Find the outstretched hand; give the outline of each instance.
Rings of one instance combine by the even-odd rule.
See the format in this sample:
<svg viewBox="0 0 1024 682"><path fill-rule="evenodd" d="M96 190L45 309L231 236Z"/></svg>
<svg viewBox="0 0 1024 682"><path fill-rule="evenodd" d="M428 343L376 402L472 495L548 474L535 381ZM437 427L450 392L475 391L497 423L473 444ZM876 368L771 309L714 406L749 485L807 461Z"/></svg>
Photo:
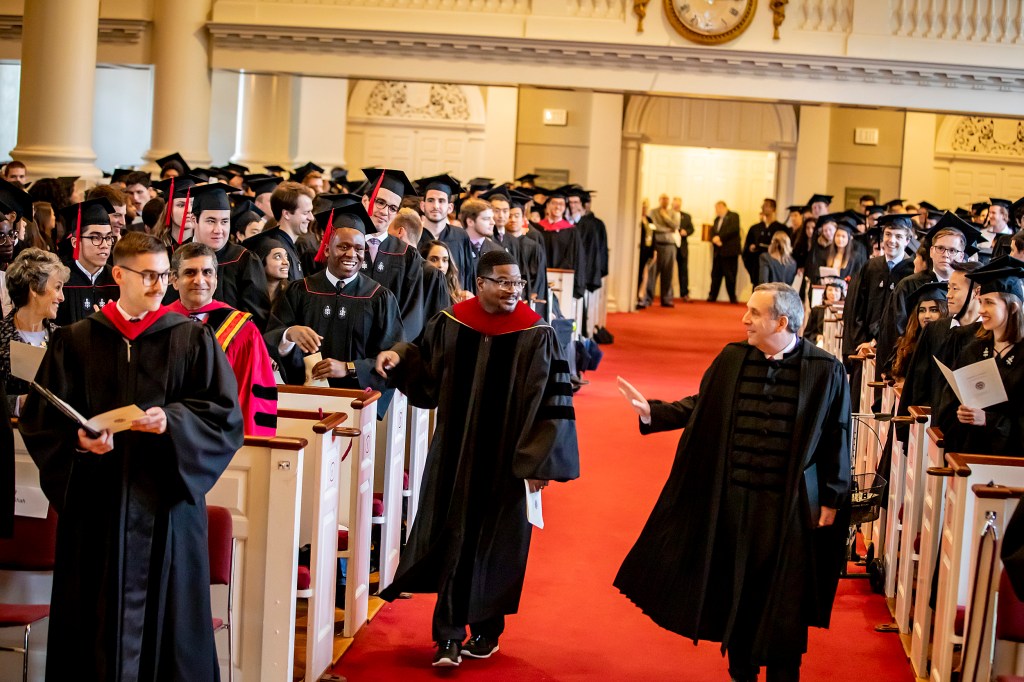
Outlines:
<svg viewBox="0 0 1024 682"><path fill-rule="evenodd" d="M376 372L382 377L387 378L388 372L400 363L401 358L396 352L388 350L380 352L376 359L375 368Z"/></svg>
<svg viewBox="0 0 1024 682"><path fill-rule="evenodd" d="M617 379L617 386L620 393L624 396L638 416L645 420L649 420L651 414L650 405L646 398L633 386L620 376Z"/></svg>

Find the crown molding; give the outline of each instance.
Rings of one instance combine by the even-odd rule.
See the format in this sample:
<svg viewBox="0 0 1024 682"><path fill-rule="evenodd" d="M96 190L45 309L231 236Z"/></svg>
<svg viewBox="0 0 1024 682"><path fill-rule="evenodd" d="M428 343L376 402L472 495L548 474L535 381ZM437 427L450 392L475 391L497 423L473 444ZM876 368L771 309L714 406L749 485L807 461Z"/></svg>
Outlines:
<svg viewBox="0 0 1024 682"><path fill-rule="evenodd" d="M485 62L639 70L649 74L654 68L659 71L783 78L808 81L832 80L850 82L1010 92L1024 92L1024 71L1017 69L841 57L741 51L701 47L641 45L482 36L466 36L312 27L292 27L210 22L208 26L214 48L241 50L377 56L389 53L420 60L465 58L471 63Z"/></svg>
<svg viewBox="0 0 1024 682"><path fill-rule="evenodd" d="M149 21L138 19L119 19L99 18L98 39L101 44L139 44L149 25ZM21 41L23 25L23 15L0 15L0 40Z"/></svg>

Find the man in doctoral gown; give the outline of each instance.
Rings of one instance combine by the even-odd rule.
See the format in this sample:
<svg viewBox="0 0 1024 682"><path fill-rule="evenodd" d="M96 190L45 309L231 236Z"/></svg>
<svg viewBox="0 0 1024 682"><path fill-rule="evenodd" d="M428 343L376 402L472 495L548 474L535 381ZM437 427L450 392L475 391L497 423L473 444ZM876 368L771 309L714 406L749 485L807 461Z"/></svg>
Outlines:
<svg viewBox="0 0 1024 682"><path fill-rule="evenodd" d="M531 533L526 511L524 479L537 491L550 480L565 481L579 477L579 461L568 363L561 353L554 331L518 297L524 283L514 258L502 249L482 255L477 274L478 296L452 307L430 320L420 345L402 344L378 357L377 368L419 408L438 408L437 428L431 442L419 511L393 583L381 595L391 601L404 591L438 593L431 635L438 646L434 666L458 666L463 656L486 659L497 650L506 615L518 611ZM472 634L465 644L467 624Z"/></svg>
<svg viewBox="0 0 1024 682"><path fill-rule="evenodd" d="M760 666L768 665L768 680L787 682L798 679L801 657L806 651L808 626L827 627L845 555L847 528L844 509L850 483L848 387L843 367L833 356L796 336L804 314L799 295L783 283L766 283L755 288L743 319L748 342L728 344L705 373L698 394L673 403L650 401L621 378L619 387L640 417L641 434L684 428L670 476L652 513L615 579L615 585L660 626L694 640L717 641L729 656L729 673L738 682L756 681Z"/></svg>
<svg viewBox="0 0 1024 682"><path fill-rule="evenodd" d="M218 680L219 670L211 622L205 497L244 440L236 384L225 355L218 348L212 331L160 306L169 273L165 247L155 237L132 231L115 246L113 272L121 297L86 319L55 331L36 380L87 417L134 404L146 413L117 435L104 431L95 440L37 394L29 394L19 424L29 451L39 469L42 489L58 514L56 563L53 576L46 679L135 680Z"/></svg>
<svg viewBox="0 0 1024 682"><path fill-rule="evenodd" d="M394 295L383 286L361 273L365 250L365 233L374 229L366 211L357 203L316 214L317 223L326 226L317 262L326 261L326 269L291 284L275 304L270 327L264 337L273 356L277 358L286 383L302 385L306 378L304 355L320 352L323 359L312 367L312 379L327 380L332 387L385 389L384 379L373 371L376 355L404 339L399 307Z"/></svg>

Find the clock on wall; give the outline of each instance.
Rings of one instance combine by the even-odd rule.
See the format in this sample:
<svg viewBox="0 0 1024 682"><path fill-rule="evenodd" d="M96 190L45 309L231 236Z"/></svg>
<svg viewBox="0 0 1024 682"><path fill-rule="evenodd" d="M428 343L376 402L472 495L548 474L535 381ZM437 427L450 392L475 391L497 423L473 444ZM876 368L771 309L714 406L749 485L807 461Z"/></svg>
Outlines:
<svg viewBox="0 0 1024 682"><path fill-rule="evenodd" d="M664 0L667 15L671 24L681 35L689 40L704 44L720 44L736 38L748 27L756 10L757 0Z"/></svg>

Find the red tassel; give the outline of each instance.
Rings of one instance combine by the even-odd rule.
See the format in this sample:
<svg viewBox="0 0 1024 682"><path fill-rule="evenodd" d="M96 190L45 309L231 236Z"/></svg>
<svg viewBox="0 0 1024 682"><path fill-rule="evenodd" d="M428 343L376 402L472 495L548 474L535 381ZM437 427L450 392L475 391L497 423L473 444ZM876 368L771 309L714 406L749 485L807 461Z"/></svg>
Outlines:
<svg viewBox="0 0 1024 682"><path fill-rule="evenodd" d="M372 218L375 208L375 202L384 177L387 169L382 169L369 200L368 212Z"/></svg>
<svg viewBox="0 0 1024 682"><path fill-rule="evenodd" d="M178 240L177 240L179 244L183 243L185 227L185 225L190 209L189 204L191 187L188 187L186 191L185 202L185 207L179 231Z"/></svg>
<svg viewBox="0 0 1024 682"><path fill-rule="evenodd" d="M171 177L168 198L165 222L165 226L169 228L172 223L172 211L174 192L174 177Z"/></svg>
<svg viewBox="0 0 1024 682"><path fill-rule="evenodd" d="M76 238L74 247L73 258L76 262L79 258L81 249L81 215L82 211L80 202L78 206L76 224L75 236Z"/></svg>
<svg viewBox="0 0 1024 682"><path fill-rule="evenodd" d="M330 237L333 231L333 222L334 208L332 207L327 225L323 226L323 233L320 245L317 253L314 259L315 262L320 263L326 261L326 253L329 245Z"/></svg>

